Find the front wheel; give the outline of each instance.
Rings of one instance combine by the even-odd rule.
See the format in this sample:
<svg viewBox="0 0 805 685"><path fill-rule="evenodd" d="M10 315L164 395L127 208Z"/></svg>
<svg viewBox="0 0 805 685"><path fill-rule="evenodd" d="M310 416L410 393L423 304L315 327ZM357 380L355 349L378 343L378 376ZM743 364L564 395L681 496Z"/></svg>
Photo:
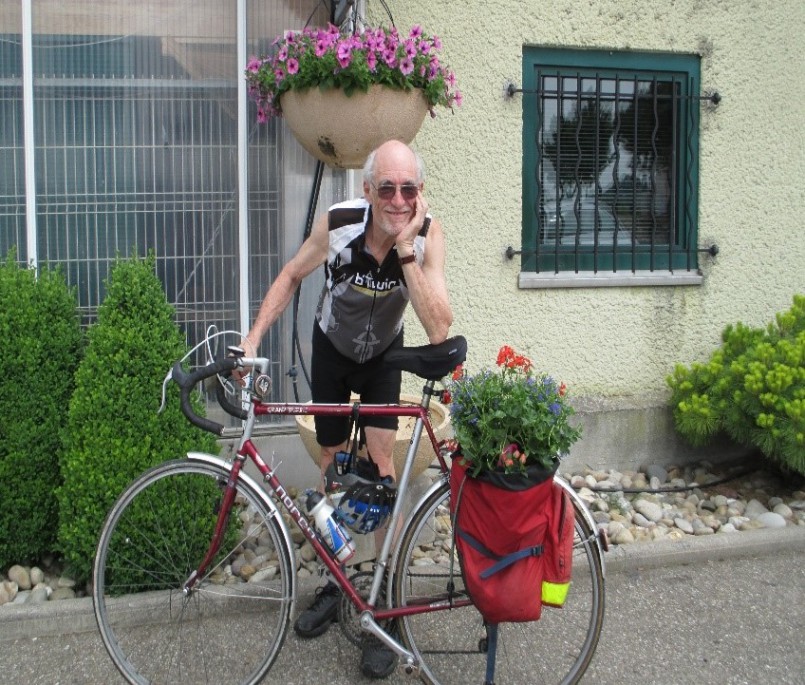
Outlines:
<svg viewBox="0 0 805 685"><path fill-rule="evenodd" d="M96 619L105 645L118 670L132 683L258 683L270 668L284 640L292 613L292 565L289 551L276 517L248 484L240 480L220 549L205 573L187 592L182 588L198 567L209 547L229 472L214 465L189 461L173 461L158 466L143 474L121 495L109 513L100 536L93 571L93 597Z"/></svg>
<svg viewBox="0 0 805 685"><path fill-rule="evenodd" d="M575 502L575 529L572 580L569 596L563 608L544 607L540 620L532 622L500 624L498 628L495 679L501 685L544 683L577 683L584 673L594 653L602 627L604 607L604 582L600 551L591 528ZM445 483L414 511L403 535L395 572L393 594L397 606L428 605L446 596L449 581L455 584L454 597L466 599L457 552L452 552L452 532L449 483ZM484 682L487 662L487 634L481 614L471 605L466 607L408 616L399 620L403 640L421 662L423 680L434 685L459 685Z"/></svg>

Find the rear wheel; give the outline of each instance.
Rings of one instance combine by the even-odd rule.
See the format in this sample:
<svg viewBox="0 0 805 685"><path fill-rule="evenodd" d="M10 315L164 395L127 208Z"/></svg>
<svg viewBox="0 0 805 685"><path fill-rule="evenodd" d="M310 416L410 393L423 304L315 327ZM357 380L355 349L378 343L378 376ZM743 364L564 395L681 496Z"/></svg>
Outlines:
<svg viewBox="0 0 805 685"><path fill-rule="evenodd" d="M292 608L292 564L286 542L276 518L250 486L240 480L221 548L205 573L187 593L182 587L203 560L211 539L229 472L212 465L187 460L164 463L145 473L122 494L108 515L99 540L93 572L93 596L96 618L105 646L118 669L131 683L256 683L265 675L276 657L287 632Z"/></svg>
<svg viewBox="0 0 805 685"><path fill-rule="evenodd" d="M597 645L603 621L604 603L604 580L599 548L595 540L595 533L579 509L579 503L575 501L575 532L572 582L568 599L562 609L544 607L540 620L533 622L500 624L498 629L495 676L497 682L508 685L528 683L577 683L587 668ZM395 568L394 597L397 606L429 604L445 597L451 578L459 597L465 597L458 556L452 549L452 529L449 504L449 484L445 483L417 509L403 535L400 554ZM399 620L403 640L421 661L423 679L429 683L446 685L485 682L487 634L481 615L471 606L409 616ZM453 572L451 577L451 551Z"/></svg>

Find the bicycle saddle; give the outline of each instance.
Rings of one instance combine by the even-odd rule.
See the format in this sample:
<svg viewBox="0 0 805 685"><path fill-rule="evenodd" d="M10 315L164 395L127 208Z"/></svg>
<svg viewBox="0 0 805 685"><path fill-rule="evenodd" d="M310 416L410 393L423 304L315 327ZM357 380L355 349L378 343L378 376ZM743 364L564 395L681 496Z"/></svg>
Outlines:
<svg viewBox="0 0 805 685"><path fill-rule="evenodd" d="M387 351L384 358L386 363L394 368L409 372L427 380L439 380L453 371L457 366L465 361L467 350L467 342L463 336L455 336L439 344L432 344L415 347L405 347L395 348Z"/></svg>

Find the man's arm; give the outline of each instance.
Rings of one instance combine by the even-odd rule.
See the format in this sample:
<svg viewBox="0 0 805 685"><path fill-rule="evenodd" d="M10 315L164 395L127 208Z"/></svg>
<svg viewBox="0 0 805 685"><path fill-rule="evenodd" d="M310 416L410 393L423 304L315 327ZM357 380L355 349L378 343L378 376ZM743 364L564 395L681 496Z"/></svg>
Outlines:
<svg viewBox="0 0 805 685"><path fill-rule="evenodd" d="M241 344L247 357L256 355L262 338L287 307L299 285L305 277L326 261L329 241L328 236L328 217L325 215L316 222L310 235L302 245L297 253L285 266L267 291L251 329Z"/></svg>
<svg viewBox="0 0 805 685"><path fill-rule="evenodd" d="M443 231L440 222L432 220L426 238L423 265L419 266L416 261L405 263L403 269L412 305L428 337L430 343L435 344L442 342L447 338L453 317L448 295L444 270L445 262L445 244ZM398 249L404 257L407 253L398 245Z"/></svg>

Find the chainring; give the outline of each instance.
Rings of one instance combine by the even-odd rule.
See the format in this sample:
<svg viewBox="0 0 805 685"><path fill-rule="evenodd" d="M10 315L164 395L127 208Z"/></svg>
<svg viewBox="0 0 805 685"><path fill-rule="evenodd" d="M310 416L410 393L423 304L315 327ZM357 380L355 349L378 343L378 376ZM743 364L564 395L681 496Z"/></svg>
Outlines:
<svg viewBox="0 0 805 685"><path fill-rule="evenodd" d="M362 646L365 640L369 639L370 635L363 631L360 624L360 614L347 595L342 591L338 609L338 619L340 628L349 641L358 646ZM350 577L350 581L361 598L368 600L374 575L373 572L357 572ZM385 582L380 591L377 602L378 606L385 607ZM378 624L385 629L389 621L383 621Z"/></svg>

